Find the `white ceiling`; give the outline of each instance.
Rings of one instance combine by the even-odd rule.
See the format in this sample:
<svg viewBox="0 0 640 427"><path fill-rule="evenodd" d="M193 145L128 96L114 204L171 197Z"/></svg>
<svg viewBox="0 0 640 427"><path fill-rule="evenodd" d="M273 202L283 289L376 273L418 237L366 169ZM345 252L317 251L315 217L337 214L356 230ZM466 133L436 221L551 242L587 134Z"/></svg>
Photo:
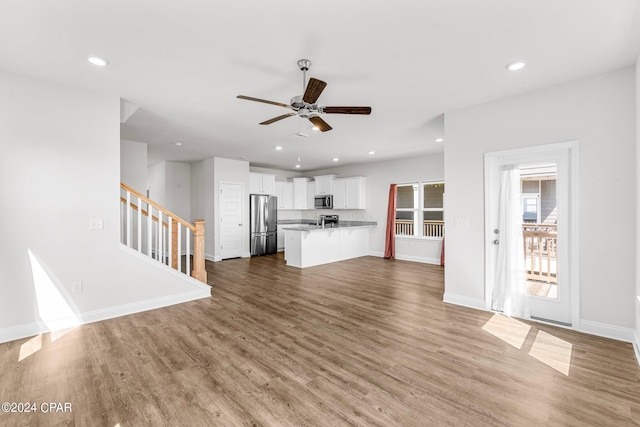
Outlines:
<svg viewBox="0 0 640 427"><path fill-rule="evenodd" d="M162 160L194 160L211 156L248 159L253 165L292 170L300 153L303 171L333 166L333 156L346 164L443 151L434 139L443 135L443 113L631 65L640 51L640 1L634 0L407 0L400 2L373 0L325 0L316 2L287 0L186 1L164 0L2 0L0 7L0 68L117 96L142 106L121 128L122 138L148 143L150 163ZM302 94L302 75L295 62L304 57L313 62L309 75L329 82L318 102L323 105L371 105L371 116L323 115L334 130L325 133L311 132L309 121L294 117L263 127L257 123L287 112L281 107L235 99L240 94L288 103L292 96ZM89 54L103 55L112 63L101 70L85 61ZM524 59L529 66L518 72L507 72L504 65L515 59ZM290 136L300 130L311 136L303 140ZM283 145L284 151L274 151L275 145ZM181 148L170 144L182 140Z"/></svg>

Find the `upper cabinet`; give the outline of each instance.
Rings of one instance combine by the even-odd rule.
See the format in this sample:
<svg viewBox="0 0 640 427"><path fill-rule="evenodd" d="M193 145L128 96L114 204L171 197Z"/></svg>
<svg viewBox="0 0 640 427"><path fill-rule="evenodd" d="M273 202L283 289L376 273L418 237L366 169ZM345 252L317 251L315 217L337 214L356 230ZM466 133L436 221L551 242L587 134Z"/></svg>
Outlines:
<svg viewBox="0 0 640 427"><path fill-rule="evenodd" d="M341 178L333 180L334 209L366 209L366 177L350 177L348 178Z"/></svg>
<svg viewBox="0 0 640 427"><path fill-rule="evenodd" d="M277 197L277 206L278 210L289 210L293 209L293 183L291 182L275 181L275 193Z"/></svg>
<svg viewBox="0 0 640 427"><path fill-rule="evenodd" d="M304 209L313 209L313 204L314 188L313 183L310 178L293 178L293 209L301 210ZM308 202L311 200L311 203Z"/></svg>
<svg viewBox="0 0 640 427"><path fill-rule="evenodd" d="M275 175L250 172L250 176L249 191L250 194L264 194L275 195Z"/></svg>
<svg viewBox="0 0 640 427"><path fill-rule="evenodd" d="M325 175L323 176L318 176L314 177L315 181L315 195L333 195L334 191L333 184L335 175Z"/></svg>

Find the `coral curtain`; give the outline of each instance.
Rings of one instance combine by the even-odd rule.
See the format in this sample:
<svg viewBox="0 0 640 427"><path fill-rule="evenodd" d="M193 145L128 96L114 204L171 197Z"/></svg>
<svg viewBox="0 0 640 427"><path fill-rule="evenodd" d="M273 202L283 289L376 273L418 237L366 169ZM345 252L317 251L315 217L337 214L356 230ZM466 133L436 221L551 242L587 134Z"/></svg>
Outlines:
<svg viewBox="0 0 640 427"><path fill-rule="evenodd" d="M395 259L395 224L396 208L397 186L395 183L390 185L389 195L387 217L386 237L384 258L389 259Z"/></svg>

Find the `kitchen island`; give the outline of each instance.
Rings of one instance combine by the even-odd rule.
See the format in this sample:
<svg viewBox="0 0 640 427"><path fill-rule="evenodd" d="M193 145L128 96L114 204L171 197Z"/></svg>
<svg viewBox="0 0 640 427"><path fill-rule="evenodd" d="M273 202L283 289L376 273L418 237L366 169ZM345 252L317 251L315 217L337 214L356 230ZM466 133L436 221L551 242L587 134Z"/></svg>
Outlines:
<svg viewBox="0 0 640 427"><path fill-rule="evenodd" d="M376 222L364 221L342 221L335 224L318 225L306 223L296 224L285 224L281 227L285 233L285 259L288 266L304 268L368 255L371 229L376 226Z"/></svg>

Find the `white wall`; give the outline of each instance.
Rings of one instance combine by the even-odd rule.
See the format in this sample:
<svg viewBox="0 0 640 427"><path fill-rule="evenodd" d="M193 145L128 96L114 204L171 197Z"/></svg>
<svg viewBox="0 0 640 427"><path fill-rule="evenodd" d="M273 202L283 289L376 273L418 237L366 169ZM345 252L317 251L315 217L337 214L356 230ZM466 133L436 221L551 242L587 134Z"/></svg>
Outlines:
<svg viewBox="0 0 640 427"><path fill-rule="evenodd" d="M388 201L389 186L393 183L403 183L419 181L437 181L445 179L443 152L404 159L353 165L315 171L304 174L309 177L328 174L334 174L340 177L363 176L367 177L367 210L338 210L331 212L339 215L342 220L370 220L378 222L378 226L373 229L370 242L370 251L372 255L383 256L384 252L386 220ZM439 264L440 257L441 243L440 239L411 239L397 237L396 242L396 258L415 261L435 263ZM328 213L323 210L301 211L301 217L312 219L318 215ZM448 193L448 183L445 183L446 192Z"/></svg>
<svg viewBox="0 0 640 427"><path fill-rule="evenodd" d="M120 180L140 193L146 196L147 184L147 144L128 140L120 140Z"/></svg>
<svg viewBox="0 0 640 427"><path fill-rule="evenodd" d="M36 285L59 292L83 321L92 321L203 296L204 285L198 286L143 261L121 248L119 241L119 187L120 177L119 98L100 95L11 74L0 72L0 141L3 151L0 161L0 199L4 208L0 225L0 296L0 342L35 334L47 328L43 323L44 305L52 299L37 302ZM104 229L89 231L89 218L103 218ZM73 281L82 281L83 292L75 294L71 293ZM44 277L33 273L39 269L45 272ZM33 253L34 265L28 252Z"/></svg>
<svg viewBox="0 0 640 427"><path fill-rule="evenodd" d="M258 167L254 166L250 166L250 172L262 173L275 175L276 181L285 181L291 178L305 176L301 173L296 171L290 171L277 169Z"/></svg>
<svg viewBox="0 0 640 427"><path fill-rule="evenodd" d="M580 301L581 319L624 328L634 328L634 318L635 233L636 225L635 200L635 168L634 103L634 72L630 68L450 113L445 115L445 167L446 195L445 216L447 242L446 246L445 293L484 307L484 218L483 153L571 140L579 140L579 178ZM455 217L469 218L469 228L452 227Z"/></svg>
<svg viewBox="0 0 640 427"><path fill-rule="evenodd" d="M147 179L147 183L149 191L148 197L162 206L166 206L166 185L165 162L161 162L148 168Z"/></svg>
<svg viewBox="0 0 640 427"><path fill-rule="evenodd" d="M212 261L215 259L214 252L214 237L216 232L214 220L214 158L208 158L203 160L195 162L191 164L191 209L192 219L205 219L205 258Z"/></svg>
<svg viewBox="0 0 640 427"><path fill-rule="evenodd" d="M191 221L191 165L187 163L172 161L166 161L165 166L166 203L165 207L170 211L186 221Z"/></svg>
<svg viewBox="0 0 640 427"><path fill-rule="evenodd" d="M243 245L243 256L250 256L249 215L249 163L245 161L226 159L217 157L213 159L214 163L213 170L214 174L214 256L216 261L221 259L220 242L220 233L218 232L220 221L220 214L219 210L220 202L220 183L222 182L243 184L244 190L244 198L245 202L243 207L244 213L244 233L245 237Z"/></svg>
<svg viewBox="0 0 640 427"><path fill-rule="evenodd" d="M640 266L640 238L640 208L640 170L638 169L640 164L640 54L636 63L635 71L636 93L636 114L635 118L636 128L636 155L635 159L636 163L636 260L635 264L636 268L636 281L635 304L635 329L636 355L640 363Z"/></svg>

